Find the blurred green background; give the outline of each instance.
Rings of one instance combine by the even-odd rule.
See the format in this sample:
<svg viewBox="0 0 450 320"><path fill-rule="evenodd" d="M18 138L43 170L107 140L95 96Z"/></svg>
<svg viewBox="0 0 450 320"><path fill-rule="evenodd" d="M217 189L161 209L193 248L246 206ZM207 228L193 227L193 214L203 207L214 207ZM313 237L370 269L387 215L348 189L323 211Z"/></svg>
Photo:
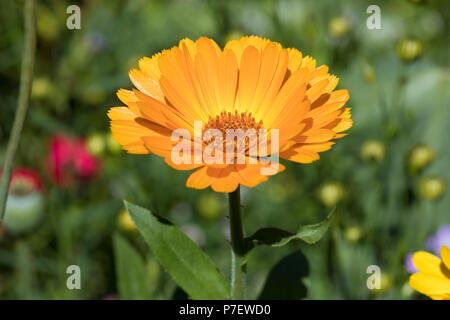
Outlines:
<svg viewBox="0 0 450 320"><path fill-rule="evenodd" d="M450 179L450 146L448 136L450 126L449 1L376 1L381 10L381 30L369 30L366 26L368 1L306 1L284 0L239 1L189 0L111 0L81 1L41 0L37 8L37 52L30 109L16 160L16 167L24 167L38 173L45 188L33 192L20 186L12 190L7 215L16 216L14 224L3 226L0 232L0 299L87 299L120 298L112 237L118 232L137 248L145 261L148 284L147 298L168 299L173 297L176 285L158 263L124 212L122 199L147 207L170 219L203 248L224 274L229 276L230 252L227 241L227 195L185 188L188 173L172 170L157 156L127 155L111 138L106 113L109 107L122 105L114 93L120 88L132 88L127 73L141 58L177 44L183 38L211 37L223 46L227 40L253 34L279 41L285 47L294 47L316 59L318 65L327 64L340 79L339 88L349 89L354 124L349 133L315 163L307 165L287 163L287 170L255 188L242 188L245 228L248 235L262 227L271 226L295 231L296 226L321 221L335 205L336 218L326 236L316 245L291 244L282 248L259 247L250 254L247 296L256 298L273 264L297 247L301 247L309 261L311 272L306 281L309 299L407 299L422 298L407 285L409 274L405 266L406 254L427 248L427 238L450 222L450 196L445 187ZM23 40L23 1L1 0L0 5L0 162L3 162L17 101ZM61 168L69 177L69 183L59 183L55 175L55 152L52 138L63 134L83 143L90 160L95 157L95 170L83 176L70 164ZM81 9L81 30L70 30L66 27L67 7L75 2ZM74 264L81 267L81 290L68 290L66 268ZM379 265L382 273L380 290L369 290L366 285L369 265ZM37 203L28 197L36 193L41 197Z"/></svg>

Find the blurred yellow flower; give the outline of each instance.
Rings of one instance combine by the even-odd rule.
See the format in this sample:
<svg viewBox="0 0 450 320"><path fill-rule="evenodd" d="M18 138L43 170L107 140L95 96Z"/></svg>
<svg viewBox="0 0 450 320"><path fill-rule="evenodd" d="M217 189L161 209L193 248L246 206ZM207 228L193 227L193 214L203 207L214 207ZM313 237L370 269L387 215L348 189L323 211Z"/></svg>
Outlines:
<svg viewBox="0 0 450 320"><path fill-rule="evenodd" d="M402 60L406 62L410 62L415 60L417 59L422 55L423 51L423 45L421 41L416 39L403 39L398 43L397 48L397 53Z"/></svg>
<svg viewBox="0 0 450 320"><path fill-rule="evenodd" d="M323 204L328 207L333 207L343 198L345 193L342 184L338 182L331 182L323 184L320 188L318 195Z"/></svg>
<svg viewBox="0 0 450 320"><path fill-rule="evenodd" d="M380 290L379 288L378 292L383 292L387 291L392 288L392 286L394 282L392 277L390 273L382 272L381 271L380 286Z"/></svg>
<svg viewBox="0 0 450 320"><path fill-rule="evenodd" d="M129 214L127 210L124 209L119 213L118 218L118 224L120 228L126 231L128 231L135 232L137 229Z"/></svg>
<svg viewBox="0 0 450 320"><path fill-rule="evenodd" d="M328 29L329 33L332 37L339 38L345 36L349 31L351 26L349 22L345 17L341 16L337 16L330 19L328 26Z"/></svg>
<svg viewBox="0 0 450 320"><path fill-rule="evenodd" d="M412 288L421 293L426 295L435 300L450 300L450 249L443 245L440 253L442 260L430 253L422 251L416 252L412 258L413 262L419 271L419 272L410 276L409 283Z"/></svg>
<svg viewBox="0 0 450 320"><path fill-rule="evenodd" d="M99 133L95 133L88 136L86 142L86 146L89 151L95 156L99 156L103 154L105 149L105 139L103 134Z"/></svg>
<svg viewBox="0 0 450 320"><path fill-rule="evenodd" d="M275 155L288 160L300 163L310 163L319 159L319 153L328 150L334 144L333 140L344 136L343 132L352 126L350 108L344 106L349 98L347 89L335 90L339 78L328 73L328 67L324 65L317 67L314 59L293 48L285 49L278 43L255 36L228 41L223 50L211 39L202 37L195 41L184 39L176 46L155 55L151 58L145 57L139 61L139 69L132 69L129 74L131 80L138 90L118 90L118 97L127 107L113 107L108 112L113 136L129 153L142 154L152 153L164 158L167 164L177 170L196 170L189 177L186 183L187 187L202 189L210 187L217 192L232 192L240 186L253 187L286 168L280 163L269 174L265 169L271 167L260 154L256 156L250 154L250 144L246 138L216 141L216 136L206 142L201 132L211 129L221 132L221 139L227 130L253 130L258 133L265 130L267 141L279 141L277 150L267 150L267 155ZM181 144L180 139L172 139L175 130L189 133L188 139L184 134L180 137L188 150L186 162L185 148L181 149L183 162L173 161L173 151ZM233 145L244 145L243 162L237 163L237 152L222 151ZM200 156L213 150L214 163L207 162ZM200 122L200 133L196 129L196 122Z"/></svg>
<svg viewBox="0 0 450 320"><path fill-rule="evenodd" d="M442 196L445 191L446 188L445 183L441 178L423 178L419 183L418 191L420 196L425 199L428 200L436 200Z"/></svg>
<svg viewBox="0 0 450 320"><path fill-rule="evenodd" d="M347 240L351 243L355 243L359 241L361 239L362 235L362 229L357 226L349 226L345 231L345 236Z"/></svg>
<svg viewBox="0 0 450 320"><path fill-rule="evenodd" d="M409 163L410 167L414 172L422 169L432 162L435 158L435 154L434 150L430 147L426 145L418 145L413 148L410 153L409 158Z"/></svg>
<svg viewBox="0 0 450 320"><path fill-rule="evenodd" d="M38 77L34 79L33 79L31 95L32 100L33 99L42 99L52 97L54 93L55 89L55 87L53 83L49 77Z"/></svg>
<svg viewBox="0 0 450 320"><path fill-rule="evenodd" d="M363 160L368 162L371 161L380 162L384 159L385 153L385 146L383 142L378 140L371 139L364 142L361 148L361 156Z"/></svg>

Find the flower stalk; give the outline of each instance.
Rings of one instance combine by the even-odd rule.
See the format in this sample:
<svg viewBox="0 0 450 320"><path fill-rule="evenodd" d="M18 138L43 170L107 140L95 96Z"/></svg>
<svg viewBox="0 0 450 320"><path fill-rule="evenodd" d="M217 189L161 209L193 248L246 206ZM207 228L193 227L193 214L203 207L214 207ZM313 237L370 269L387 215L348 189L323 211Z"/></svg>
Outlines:
<svg viewBox="0 0 450 320"><path fill-rule="evenodd" d="M244 233L242 223L240 199L240 189L239 187L234 191L229 194L229 208L230 230L230 234L232 250L231 280L231 298L234 300L244 299L245 291L245 268L244 264L245 248Z"/></svg>
<svg viewBox="0 0 450 320"><path fill-rule="evenodd" d="M24 43L21 70L19 93L17 108L4 162L0 186L0 224L3 220L7 200L9 184L11 177L15 155L18 148L24 123L28 110L32 83L36 42L36 20L35 16L36 0L26 0L24 7Z"/></svg>

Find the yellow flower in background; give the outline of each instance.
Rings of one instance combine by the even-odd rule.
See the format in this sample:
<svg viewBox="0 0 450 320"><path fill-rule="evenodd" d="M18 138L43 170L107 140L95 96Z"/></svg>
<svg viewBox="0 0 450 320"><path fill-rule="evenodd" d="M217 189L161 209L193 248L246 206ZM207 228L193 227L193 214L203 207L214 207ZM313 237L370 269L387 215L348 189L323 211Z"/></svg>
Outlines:
<svg viewBox="0 0 450 320"><path fill-rule="evenodd" d="M443 245L440 253L442 260L430 253L422 251L416 252L412 258L414 264L417 268L420 271L410 276L409 284L412 288L421 293L426 295L435 300L450 300L450 249Z"/></svg>
<svg viewBox="0 0 450 320"><path fill-rule="evenodd" d="M172 136L175 130L183 129L190 134L190 138L182 137L182 142L188 143L190 151L204 153L214 145L228 145L226 140L203 141L203 136L196 133L195 122L200 121L202 130L216 129L223 133L230 129L255 130L266 130L268 142L278 133L278 150L269 149L267 155L277 155L281 158L300 163L310 163L320 158L318 153L328 150L335 143L331 140L344 136L343 132L352 126L350 108L343 107L349 98L348 90L335 90L339 78L328 73L328 67L324 65L317 67L314 59L295 49L285 49L279 43L254 36L228 41L223 50L212 40L202 37L195 41L184 39L176 46L155 55L151 58L145 57L139 61L139 69L132 69L128 75L137 89L118 91L118 97L126 106L110 108L108 114L114 139L129 153L140 154L155 154L164 158L167 164L177 170L195 170L186 181L187 187L202 189L210 187L217 192L233 192L239 185L253 187L267 180L269 176L285 170L281 163L272 174L262 174L260 170L270 166L259 157L255 157L249 152L251 143L246 140L227 142L236 145L245 144L245 163L210 163L203 160L178 163L174 162L172 152L180 142ZM214 151L214 156L222 159L225 153Z"/></svg>

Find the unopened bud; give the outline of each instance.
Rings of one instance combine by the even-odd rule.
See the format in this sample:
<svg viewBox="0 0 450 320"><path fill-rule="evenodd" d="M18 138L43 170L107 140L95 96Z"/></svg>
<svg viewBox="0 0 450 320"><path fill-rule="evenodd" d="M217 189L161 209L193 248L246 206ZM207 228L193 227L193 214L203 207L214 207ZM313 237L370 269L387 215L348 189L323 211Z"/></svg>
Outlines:
<svg viewBox="0 0 450 320"><path fill-rule="evenodd" d="M364 142L361 148L361 156L363 160L369 162L373 161L376 162L380 162L384 159L385 153L385 147L384 143L378 140L377 140L371 139L373 140L368 140Z"/></svg>
<svg viewBox="0 0 450 320"><path fill-rule="evenodd" d="M434 201L432 200L436 200L441 197L444 193L446 188L445 183L441 178L423 178L419 183L419 189L418 187L419 196L420 196L424 199Z"/></svg>
<svg viewBox="0 0 450 320"><path fill-rule="evenodd" d="M422 55L423 51L423 45L421 41L420 40L412 39L403 39L398 43L397 48L397 53L402 60L406 62L410 62L415 60L417 59Z"/></svg>

